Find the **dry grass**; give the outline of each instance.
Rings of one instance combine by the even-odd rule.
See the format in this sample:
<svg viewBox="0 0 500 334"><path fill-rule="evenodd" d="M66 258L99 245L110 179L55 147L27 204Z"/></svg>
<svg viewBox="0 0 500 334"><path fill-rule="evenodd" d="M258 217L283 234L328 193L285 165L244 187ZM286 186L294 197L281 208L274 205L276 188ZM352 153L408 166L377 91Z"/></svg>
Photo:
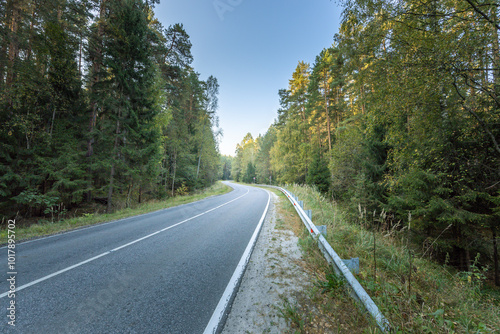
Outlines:
<svg viewBox="0 0 500 334"><path fill-rule="evenodd" d="M304 261L297 261L298 265L302 266L308 275L311 284L303 291L297 292L290 298L283 297L283 301L279 308L281 316L288 320L290 324L290 330L286 333L305 333L312 334L335 333L368 333L376 331L376 327L353 300L349 296L343 288L337 289L329 289L330 269L328 264L319 251L314 241L308 233L293 207L285 196L281 192L273 190L281 199L277 208L277 223L276 228L292 230L299 239L299 243L303 251Z"/></svg>
<svg viewBox="0 0 500 334"><path fill-rule="evenodd" d="M500 333L500 294L498 290L492 289L485 285L482 269L473 267L472 272L458 272L450 267L439 265L419 255L406 241L406 231L369 231L359 225L348 224L341 209L309 187L290 186L286 188L304 201L307 209L313 209L313 221L317 225L328 225L327 239L341 258L360 257L360 274L356 276L358 280L391 323L394 332L402 333ZM310 265L324 271L316 257L322 258L321 254L311 250ZM374 330L369 327L360 331L369 332ZM378 220L376 213L373 218Z"/></svg>

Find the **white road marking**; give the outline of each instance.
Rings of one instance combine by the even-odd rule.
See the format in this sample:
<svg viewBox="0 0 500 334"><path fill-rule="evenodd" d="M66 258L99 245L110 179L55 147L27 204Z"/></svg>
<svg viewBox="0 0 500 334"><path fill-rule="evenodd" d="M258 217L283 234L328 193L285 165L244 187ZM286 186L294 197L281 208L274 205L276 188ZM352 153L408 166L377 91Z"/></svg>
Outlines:
<svg viewBox="0 0 500 334"><path fill-rule="evenodd" d="M204 215L220 208L245 196L250 192L248 188L246 193L236 198L216 207L194 216L175 224L168 227L152 233L128 243L96 256L71 266L48 275L18 287L16 287L16 292L20 291L66 272L91 262L124 248L149 238L155 235L180 225ZM5 297L12 291L7 291L7 292L0 294L0 299Z"/></svg>
<svg viewBox="0 0 500 334"><path fill-rule="evenodd" d="M270 204L271 197L269 192L265 190L268 194L268 201L260 220L238 264L229 282L226 287L224 292L219 301L217 306L210 319L203 333L204 334L212 334L217 332L232 300L241 281L244 272L247 266L256 243Z"/></svg>
<svg viewBox="0 0 500 334"><path fill-rule="evenodd" d="M113 224L117 223L133 218L137 218L146 216L161 212L167 210L181 207L204 201L210 198L208 197L198 201L179 205L173 207L161 209L150 212L128 217L115 220L103 223L98 223L94 225L79 227L72 230L66 231L59 233L29 240L16 242L16 245L24 244L23 245L40 241L47 239L61 236L72 233L81 232L85 230L104 226L109 224ZM8 247L8 245L3 245L5 246L0 247L0 250Z"/></svg>

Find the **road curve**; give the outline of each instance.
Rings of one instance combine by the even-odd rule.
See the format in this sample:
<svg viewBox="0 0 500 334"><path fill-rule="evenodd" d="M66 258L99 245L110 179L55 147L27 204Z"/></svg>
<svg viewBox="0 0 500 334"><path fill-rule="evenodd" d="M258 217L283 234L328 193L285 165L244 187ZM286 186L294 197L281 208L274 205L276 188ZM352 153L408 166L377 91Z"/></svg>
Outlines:
<svg viewBox="0 0 500 334"><path fill-rule="evenodd" d="M202 333L210 319L268 203L269 195L265 190L245 186L230 184L234 190L227 194L180 206L16 245L15 298L8 298L7 248L1 248L5 280L0 281L0 305L4 311L0 326L0 333ZM15 300L15 327L8 324L8 306Z"/></svg>

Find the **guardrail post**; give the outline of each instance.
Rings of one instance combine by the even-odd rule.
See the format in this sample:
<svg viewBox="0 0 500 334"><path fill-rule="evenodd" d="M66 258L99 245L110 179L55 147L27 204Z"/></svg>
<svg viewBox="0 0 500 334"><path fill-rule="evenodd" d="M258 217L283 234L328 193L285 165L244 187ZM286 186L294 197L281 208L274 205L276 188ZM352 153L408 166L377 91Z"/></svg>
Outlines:
<svg viewBox="0 0 500 334"><path fill-rule="evenodd" d="M355 258L350 260L342 260L333 249L324 236L320 232L318 240L318 244L319 248L324 255L326 260L331 264L336 273L344 277L348 285L351 296L356 300L363 304L368 313L373 317L381 331L385 333L391 331L391 326L388 320L385 318L371 298L353 275L352 271L359 274L359 258ZM303 210L303 208L299 206L294 206L305 226L309 229L311 234L317 235L319 232L319 227L315 226L312 220L312 214L311 210ZM289 198L291 202L295 204L292 200L291 197L298 201L297 197L281 187L272 187L280 190Z"/></svg>
<svg viewBox="0 0 500 334"><path fill-rule="evenodd" d="M304 208L304 202L302 201L298 201L298 205L299 204L301 208Z"/></svg>
<svg viewBox="0 0 500 334"><path fill-rule="evenodd" d="M327 233L327 226L325 225L320 225L322 226L317 226L317 227L321 234L323 234L325 237Z"/></svg>
<svg viewBox="0 0 500 334"><path fill-rule="evenodd" d="M356 274L359 274L359 259L358 257L356 258L352 258L349 260L342 260L347 267L350 271Z"/></svg>

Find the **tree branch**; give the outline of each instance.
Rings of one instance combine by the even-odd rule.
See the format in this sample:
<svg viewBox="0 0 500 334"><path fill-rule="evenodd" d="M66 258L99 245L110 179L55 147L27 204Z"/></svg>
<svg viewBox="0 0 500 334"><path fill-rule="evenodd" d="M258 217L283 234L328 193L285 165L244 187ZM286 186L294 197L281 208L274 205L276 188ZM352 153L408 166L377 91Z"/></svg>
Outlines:
<svg viewBox="0 0 500 334"><path fill-rule="evenodd" d="M492 99L499 108L500 106L500 102L495 94L490 90L485 87L476 80L465 73L464 74L463 72L458 74L464 79L464 84L472 88L477 89L491 97ZM472 84L468 82L471 80Z"/></svg>
<svg viewBox="0 0 500 334"><path fill-rule="evenodd" d="M485 123L474 110L466 105L466 99L461 93L456 83L457 82L453 82L453 86L454 86L456 90L458 95L461 97L463 107L472 115L476 118L476 119L481 125L483 129L490 137L493 143L495 149L498 153L500 156L500 147L495 137L488 128Z"/></svg>
<svg viewBox="0 0 500 334"><path fill-rule="evenodd" d="M482 12L476 4L474 4L472 0L466 0L466 2L470 4L475 11L482 16L489 22L496 27L497 30L500 30L500 26L489 18L484 12Z"/></svg>

